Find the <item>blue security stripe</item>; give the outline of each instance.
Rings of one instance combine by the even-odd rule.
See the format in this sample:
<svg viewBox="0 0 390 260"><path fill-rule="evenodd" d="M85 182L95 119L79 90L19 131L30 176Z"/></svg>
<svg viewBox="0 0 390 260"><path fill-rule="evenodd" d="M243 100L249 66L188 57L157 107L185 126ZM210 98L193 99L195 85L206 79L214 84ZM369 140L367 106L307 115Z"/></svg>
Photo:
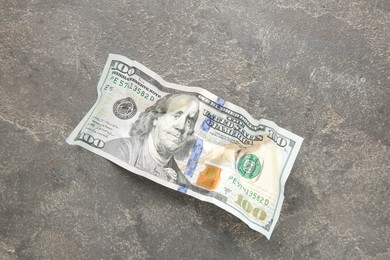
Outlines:
<svg viewBox="0 0 390 260"><path fill-rule="evenodd" d="M210 125L207 123L211 122L211 119L207 117L206 117L202 123L200 127L201 130L205 132L208 132L210 128ZM211 117L213 120L214 116L214 115L212 115Z"/></svg>
<svg viewBox="0 0 390 260"><path fill-rule="evenodd" d="M192 177L195 170L197 166L198 162L203 150L203 140L200 138L196 137L196 142L191 151L187 164L186 169L184 173L187 176Z"/></svg>
<svg viewBox="0 0 390 260"><path fill-rule="evenodd" d="M186 169L184 173L187 176L192 177L197 166L198 162L203 150L203 140L200 138L196 137L196 142L192 149L188 160ZM212 114L211 118L206 117L202 123L200 127L201 130L207 133L209 131L210 127L208 123L215 117ZM216 103L222 107L224 106L225 102L225 100L219 97L217 97Z"/></svg>
<svg viewBox="0 0 390 260"><path fill-rule="evenodd" d="M223 107L226 101L223 99L219 97L217 97L217 100L215 102L221 106Z"/></svg>
<svg viewBox="0 0 390 260"><path fill-rule="evenodd" d="M184 193L186 193L188 189L183 185L182 184L180 185L179 186L177 190L178 191Z"/></svg>
<svg viewBox="0 0 390 260"><path fill-rule="evenodd" d="M213 115L212 114L210 118L206 117L202 123L200 127L201 130L205 132L208 132L210 128L209 122L210 124L211 119L214 119L215 116ZM219 97L217 97L217 100L215 102L219 105L221 106L219 107L223 107L226 101L223 99Z"/></svg>

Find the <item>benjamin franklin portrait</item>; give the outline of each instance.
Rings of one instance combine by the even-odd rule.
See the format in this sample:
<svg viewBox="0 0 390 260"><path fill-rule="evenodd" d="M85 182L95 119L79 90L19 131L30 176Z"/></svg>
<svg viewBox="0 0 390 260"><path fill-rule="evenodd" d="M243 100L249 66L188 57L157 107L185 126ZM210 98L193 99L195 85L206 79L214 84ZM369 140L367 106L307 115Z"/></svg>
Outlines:
<svg viewBox="0 0 390 260"><path fill-rule="evenodd" d="M180 170L175 159L183 159L187 157L195 142L194 132L194 128L199 112L199 101L195 95L183 93L177 94L170 94L162 98L139 115L139 117L131 126L129 138L121 138L108 141L102 149L130 165L155 175L162 179L179 184L188 184L188 181Z"/></svg>

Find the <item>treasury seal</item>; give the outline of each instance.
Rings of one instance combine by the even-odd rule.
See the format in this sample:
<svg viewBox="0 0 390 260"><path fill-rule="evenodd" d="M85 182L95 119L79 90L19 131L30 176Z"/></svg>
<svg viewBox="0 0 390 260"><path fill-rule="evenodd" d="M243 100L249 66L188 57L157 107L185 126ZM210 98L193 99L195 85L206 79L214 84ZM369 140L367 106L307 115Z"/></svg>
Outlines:
<svg viewBox="0 0 390 260"><path fill-rule="evenodd" d="M137 112L137 108L135 103L133 99L129 97L123 99L121 99L115 102L113 106L113 113L119 118L123 120L132 118L136 113Z"/></svg>
<svg viewBox="0 0 390 260"><path fill-rule="evenodd" d="M237 168L241 176L242 176L247 179L251 179L257 177L260 173L262 169L262 166L259 159L256 155L247 153L242 156L239 160L237 164Z"/></svg>

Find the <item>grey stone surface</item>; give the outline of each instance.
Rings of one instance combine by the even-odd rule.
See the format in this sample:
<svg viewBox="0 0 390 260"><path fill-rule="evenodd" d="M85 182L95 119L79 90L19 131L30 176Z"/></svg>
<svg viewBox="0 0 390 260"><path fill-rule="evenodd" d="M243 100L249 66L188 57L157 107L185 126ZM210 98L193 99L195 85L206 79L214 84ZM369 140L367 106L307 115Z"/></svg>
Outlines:
<svg viewBox="0 0 390 260"><path fill-rule="evenodd" d="M317 1L313 0L239 1L178 1L42 0L1 0L0 9L0 259L54 259L58 258L115 259L347 259L389 259L389 213L390 31L390 2L386 0ZM172 82L202 87L247 109L255 118L267 118L304 137L305 141L286 186L286 197L279 222L270 241L222 209L170 190L133 174L83 149L65 144L65 139L96 100L95 88L108 53L119 53L142 63Z"/></svg>

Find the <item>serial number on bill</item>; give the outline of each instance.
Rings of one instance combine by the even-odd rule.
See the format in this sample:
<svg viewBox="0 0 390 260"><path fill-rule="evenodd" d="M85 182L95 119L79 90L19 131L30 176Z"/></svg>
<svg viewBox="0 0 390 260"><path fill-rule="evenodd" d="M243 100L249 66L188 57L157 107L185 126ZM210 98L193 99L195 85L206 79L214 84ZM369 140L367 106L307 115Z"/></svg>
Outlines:
<svg viewBox="0 0 390 260"><path fill-rule="evenodd" d="M114 86L122 87L126 89L133 90L135 94L136 94L148 100L152 101L156 98L147 91L136 84L132 82L127 82L124 80L117 77L112 77L111 80L112 84L116 85ZM106 85L103 89L107 91L111 91L115 88L114 87L110 85Z"/></svg>

